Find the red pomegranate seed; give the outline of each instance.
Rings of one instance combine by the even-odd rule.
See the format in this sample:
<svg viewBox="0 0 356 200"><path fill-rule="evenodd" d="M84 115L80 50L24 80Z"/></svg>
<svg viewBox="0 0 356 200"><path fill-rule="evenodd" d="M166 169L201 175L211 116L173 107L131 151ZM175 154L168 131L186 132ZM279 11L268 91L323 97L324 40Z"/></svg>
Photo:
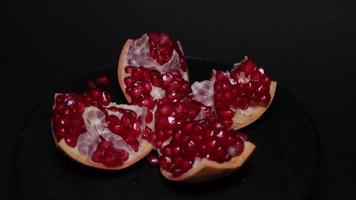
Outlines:
<svg viewBox="0 0 356 200"><path fill-rule="evenodd" d="M269 86L271 82L271 78L266 74L265 74L263 75L262 75L261 79L261 83L266 86Z"/></svg>
<svg viewBox="0 0 356 200"><path fill-rule="evenodd" d="M111 101L111 97L109 93L105 91L103 91L101 95L101 104L105 106L109 105L109 104Z"/></svg>
<svg viewBox="0 0 356 200"><path fill-rule="evenodd" d="M151 96L149 96L147 97L140 102L142 103L139 103L140 106L144 106L148 108L150 110L152 110L156 104L156 101L154 100L153 99Z"/></svg>
<svg viewBox="0 0 356 200"><path fill-rule="evenodd" d="M124 115L123 117L122 115L121 122L122 120L122 125L127 128L131 126L132 120L128 115Z"/></svg>
<svg viewBox="0 0 356 200"><path fill-rule="evenodd" d="M166 170L170 171L171 167L171 163L168 159L167 157L160 156L159 159L159 163L160 167Z"/></svg>
<svg viewBox="0 0 356 200"><path fill-rule="evenodd" d="M188 160L184 159L185 160L182 160L180 164L180 168L181 168L183 172L185 172L192 168L192 162Z"/></svg>
<svg viewBox="0 0 356 200"><path fill-rule="evenodd" d="M269 84L268 86L264 85L259 85L257 88L257 92L260 94L269 94Z"/></svg>
<svg viewBox="0 0 356 200"><path fill-rule="evenodd" d="M173 156L172 155L172 151L173 151L171 147L172 146L166 145L168 146L164 146L161 151L162 155L169 157Z"/></svg>
<svg viewBox="0 0 356 200"><path fill-rule="evenodd" d="M189 141L186 145L185 143L183 149L183 153L187 158L191 159L195 159L194 158L196 154L196 143L195 145L194 141L190 140L192 141Z"/></svg>
<svg viewBox="0 0 356 200"><path fill-rule="evenodd" d="M56 104L60 104L64 103L65 97L62 95L58 95L55 100L56 102Z"/></svg>
<svg viewBox="0 0 356 200"><path fill-rule="evenodd" d="M261 72L259 70L255 70L251 75L251 80L254 81L259 81L261 77Z"/></svg>
<svg viewBox="0 0 356 200"><path fill-rule="evenodd" d="M221 71L217 71L215 75L216 80L219 81L226 80L226 77Z"/></svg>
<svg viewBox="0 0 356 200"><path fill-rule="evenodd" d="M158 114L163 116L167 116L172 114L173 110L173 109L170 105L164 104L166 105L159 106L158 109Z"/></svg>
<svg viewBox="0 0 356 200"><path fill-rule="evenodd" d="M213 151L217 146L217 140L209 138L208 138L205 143L209 151Z"/></svg>
<svg viewBox="0 0 356 200"><path fill-rule="evenodd" d="M124 82L127 88L130 88L133 84L134 81L132 77L126 77L125 79L124 77Z"/></svg>
<svg viewBox="0 0 356 200"><path fill-rule="evenodd" d="M233 122L231 119L225 119L227 120L223 120L222 122L226 128L228 128L232 126Z"/></svg>
<svg viewBox="0 0 356 200"><path fill-rule="evenodd" d="M151 167L157 167L159 164L158 155L155 153L150 153L147 157L148 162Z"/></svg>
<svg viewBox="0 0 356 200"><path fill-rule="evenodd" d="M230 156L226 150L227 149L225 149L221 146L219 146L216 150L215 154L214 155L216 161L219 162L225 162L223 161L229 160Z"/></svg>
<svg viewBox="0 0 356 200"><path fill-rule="evenodd" d="M151 123L153 119L153 115L151 111L148 111L146 116L145 119L146 124L147 123Z"/></svg>
<svg viewBox="0 0 356 200"><path fill-rule="evenodd" d="M239 68L240 68L244 71L246 75L250 75L256 68L256 63L253 61L249 59L245 61L240 64Z"/></svg>
<svg viewBox="0 0 356 200"><path fill-rule="evenodd" d="M153 86L160 87L161 85L162 79L161 81L161 76L160 72L159 72L155 70L153 70L152 72L151 70L150 76L150 80Z"/></svg>
<svg viewBox="0 0 356 200"><path fill-rule="evenodd" d="M230 119L234 116L234 112L232 110L228 109L224 110L217 111L219 112L218 114L221 119Z"/></svg>
<svg viewBox="0 0 356 200"><path fill-rule="evenodd" d="M69 146L74 147L76 146L77 140L76 135L69 135L65 137L65 141Z"/></svg>
<svg viewBox="0 0 356 200"><path fill-rule="evenodd" d="M175 155L179 155L181 152L181 147L179 146L173 146L172 149L172 153Z"/></svg>
<svg viewBox="0 0 356 200"><path fill-rule="evenodd" d="M174 80L174 79L173 75L169 72L165 73L167 74L162 75L162 79L163 83L162 83L163 85L161 86L164 86L166 88L170 87L170 86Z"/></svg>
<svg viewBox="0 0 356 200"><path fill-rule="evenodd" d="M101 97L102 91L98 89L94 89L90 91L90 95L92 98L92 99L96 101L100 99Z"/></svg>
<svg viewBox="0 0 356 200"><path fill-rule="evenodd" d="M144 82L143 83L143 87L142 91L143 93L150 94L151 90L152 90L152 86L151 86L150 82L146 81Z"/></svg>
<svg viewBox="0 0 356 200"><path fill-rule="evenodd" d="M96 84L98 85L105 86L109 86L110 84L110 78L107 76L101 76L96 79Z"/></svg>
<svg viewBox="0 0 356 200"><path fill-rule="evenodd" d="M265 107L269 104L270 100L270 98L271 98L269 94L265 95L263 95L260 99L260 105Z"/></svg>
<svg viewBox="0 0 356 200"><path fill-rule="evenodd" d="M133 79L137 81L138 80L142 80L143 78L141 70L138 68L134 68L132 71L131 76Z"/></svg>
<svg viewBox="0 0 356 200"><path fill-rule="evenodd" d="M66 136L66 132L65 128L61 127L57 127L54 131L56 134L56 136L59 140L65 137Z"/></svg>

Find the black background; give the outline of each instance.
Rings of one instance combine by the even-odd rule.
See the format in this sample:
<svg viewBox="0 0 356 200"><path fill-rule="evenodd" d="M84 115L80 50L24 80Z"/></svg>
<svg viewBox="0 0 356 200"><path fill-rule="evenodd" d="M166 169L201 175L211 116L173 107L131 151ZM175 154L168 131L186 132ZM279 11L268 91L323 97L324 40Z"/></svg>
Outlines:
<svg viewBox="0 0 356 200"><path fill-rule="evenodd" d="M259 63L305 107L313 120L320 135L322 147L322 167L319 192L316 199L333 199L337 198L356 199L356 171L355 154L356 136L353 127L356 116L354 107L356 87L356 49L355 7L351 1L301 0L240 1L146 1L142 2L116 1L83 1L69 2L57 1L13 1L6 6L5 41L2 46L6 51L5 58L2 62L1 82L2 126L1 130L3 145L1 153L2 161L0 199L15 199L16 183L14 177L14 157L16 137L23 121L53 86L64 78L74 76L107 64L115 63L121 48L127 38L139 36L143 32L157 30L167 32L181 41L186 55L204 57L228 63L238 61L245 55L255 59Z"/></svg>

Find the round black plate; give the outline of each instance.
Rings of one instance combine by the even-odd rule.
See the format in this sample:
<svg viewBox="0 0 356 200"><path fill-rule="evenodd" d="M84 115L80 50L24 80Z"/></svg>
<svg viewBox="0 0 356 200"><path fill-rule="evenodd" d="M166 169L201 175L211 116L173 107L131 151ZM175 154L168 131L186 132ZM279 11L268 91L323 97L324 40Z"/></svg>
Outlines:
<svg viewBox="0 0 356 200"><path fill-rule="evenodd" d="M308 117L295 100L284 90L282 85L278 85L276 96L269 110L256 122L243 130L257 147L249 161L239 170L230 176L206 183L186 184L169 182L162 177L158 169L149 167L145 159L127 169L119 171L102 171L85 167L71 160L57 150L51 137L50 128L51 109L53 98L49 96L30 117L26 123L18 142L16 163L20 192L24 199L152 199L236 199L245 200L272 199L276 200L283 199L309 199L312 193L318 162L318 138ZM117 83L116 66L112 65L98 70L97 72L79 76L74 79L65 81L55 90L59 92L71 90L78 91L82 90L87 80L101 74L106 74L112 78L111 92L118 102L125 102ZM188 62L191 81L207 79L212 68L228 69L228 66L219 64L208 60L190 58Z"/></svg>

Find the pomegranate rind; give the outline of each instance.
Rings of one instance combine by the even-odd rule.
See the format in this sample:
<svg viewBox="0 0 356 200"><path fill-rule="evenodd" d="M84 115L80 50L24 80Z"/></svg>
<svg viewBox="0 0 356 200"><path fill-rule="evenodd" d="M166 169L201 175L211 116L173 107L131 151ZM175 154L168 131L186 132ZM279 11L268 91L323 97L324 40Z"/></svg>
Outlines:
<svg viewBox="0 0 356 200"><path fill-rule="evenodd" d="M211 180L223 176L227 175L233 172L241 167L251 155L255 148L254 144L250 142L244 142L244 148L243 152L239 155L234 157L229 161L223 163L219 163L214 161L209 160L205 158L199 161L195 161L192 168L190 170L179 176L174 176L169 172L161 168L160 170L162 175L167 179L172 181L181 182L201 182Z"/></svg>
<svg viewBox="0 0 356 200"><path fill-rule="evenodd" d="M277 86L277 82L275 81L271 81L269 93L270 93L271 99L269 103L266 107L262 106L258 106L250 107L247 109L250 111L246 112L242 112L236 111L232 119L233 121L233 123L231 127L232 129L237 130L245 127L249 125L254 122L262 116L269 107L271 104L275 95L276 90Z"/></svg>
<svg viewBox="0 0 356 200"><path fill-rule="evenodd" d="M133 153L135 154L130 154L129 159L125 161L122 165L114 167L108 167L101 163L95 162L91 160L91 157L81 154L78 150L77 146L73 148L67 144L63 138L62 139L58 141L53 130L53 124L51 119L51 128L52 136L56 145L57 148L61 151L67 156L77 162L87 166L89 167L108 170L118 170L126 168L134 164L140 160L145 157L152 151L153 147L148 141L144 140L141 141L138 152ZM54 96L54 100L60 94L57 93ZM54 102L53 109L54 109L56 105L55 100ZM130 106L125 105L125 106L130 107Z"/></svg>

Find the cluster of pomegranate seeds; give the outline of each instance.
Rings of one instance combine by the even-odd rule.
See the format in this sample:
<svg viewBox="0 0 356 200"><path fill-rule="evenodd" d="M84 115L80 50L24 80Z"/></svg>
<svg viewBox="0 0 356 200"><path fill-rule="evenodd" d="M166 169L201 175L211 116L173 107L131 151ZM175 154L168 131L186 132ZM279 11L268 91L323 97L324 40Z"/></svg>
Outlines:
<svg viewBox="0 0 356 200"><path fill-rule="evenodd" d="M161 156L157 157L151 154L148 160L153 166L158 159L161 167L176 176L183 174L190 169L197 158L205 158L219 162L224 162L241 153L244 147L244 142L248 139L241 133L230 130L224 123L217 120L213 112L211 107L207 107L189 98L183 99L177 102L172 102L165 98L158 102L158 105L155 114L155 132L145 132L142 137L151 142L155 147L159 149Z"/></svg>
<svg viewBox="0 0 356 200"><path fill-rule="evenodd" d="M113 167L122 165L129 157L129 155L127 151L123 149L116 149L111 141L110 141L103 140L98 143L97 147L92 156L92 160L96 162L101 163L108 167Z"/></svg>
<svg viewBox="0 0 356 200"><path fill-rule="evenodd" d="M60 94L55 97L55 106L52 113L53 125L54 132L58 141L64 138L67 144L72 147L76 147L77 140L80 134L84 133L86 130L85 124L83 120L82 115L86 107L91 106L95 106L100 108L108 105L111 101L111 97L109 93L96 87L108 84L108 76L104 76L98 78L96 82L92 81L88 81L88 85L91 90L82 94L77 94L72 92Z"/></svg>
<svg viewBox="0 0 356 200"><path fill-rule="evenodd" d="M152 110L155 104L155 101L151 95L150 94L152 90L152 82L150 81L150 77L152 76L150 71L142 67L130 67L130 66L125 68L125 73L130 74L130 76L127 76L124 80L126 87L126 92L131 98L132 99L131 104L148 107L147 108Z"/></svg>
<svg viewBox="0 0 356 200"><path fill-rule="evenodd" d="M160 150L161 154L158 159L161 167L170 172L175 176L179 176L192 168L192 166L197 158L206 158L220 163L228 161L233 157L237 155L240 155L244 148L244 142L247 138L241 133L225 129L221 123L217 122L213 123L202 120L190 121L185 123L183 128L175 130L173 135L169 144L160 146Z"/></svg>
<svg viewBox="0 0 356 200"><path fill-rule="evenodd" d="M171 58L174 50L177 52L180 58L180 62L183 70L186 71L187 66L186 63L185 56L184 58L183 53L179 47L178 43L170 38L166 33L154 32L150 32L152 33L148 33L150 51L149 51L151 58L161 65L162 65L168 62Z"/></svg>
<svg viewBox="0 0 356 200"><path fill-rule="evenodd" d="M140 137L141 133L141 119L134 111L120 108L113 107L109 107L108 109L113 112L119 112L122 116L120 120L116 115L110 114L112 115L108 115L107 120L108 127L113 133L118 135L122 137L127 144L128 144L137 152L139 148L139 143L138 138Z"/></svg>
<svg viewBox="0 0 356 200"><path fill-rule="evenodd" d="M146 107L149 110L146 119L146 123L150 123L153 119L153 115L152 111L160 100L162 98L165 96L172 102L176 102L188 95L189 91L189 83L184 80L180 72L175 70L170 71L163 74L155 70L146 69L142 67L138 67L127 66L125 69L125 73L129 75L123 79L126 86L126 91L127 95L132 99L131 104L142 106Z"/></svg>
<svg viewBox="0 0 356 200"><path fill-rule="evenodd" d="M58 141L63 138L68 145L75 148L79 135L85 132L86 128L83 120L82 115L87 105L85 101L78 95L74 93L67 93L61 94L56 96L55 101L55 106L53 110L52 116L53 130Z"/></svg>
<svg viewBox="0 0 356 200"><path fill-rule="evenodd" d="M238 109L246 110L250 106L262 106L266 107L269 103L271 99L271 97L269 93L271 81L270 77L265 73L263 69L258 67L254 61L249 59L245 60L229 73L229 72L216 71L215 75L214 90L214 105L217 111L218 117L222 119L231 119L234 114L233 110Z"/></svg>
<svg viewBox="0 0 356 200"><path fill-rule="evenodd" d="M181 129L187 121L194 120L201 111L201 104L193 101L189 99L183 99L179 101L171 101L170 97L166 97L161 100L158 103L156 111L154 115L155 117L155 122L154 126L156 131L148 131L143 134L143 138L154 144L155 148L159 148L168 138L174 134L174 131Z"/></svg>

